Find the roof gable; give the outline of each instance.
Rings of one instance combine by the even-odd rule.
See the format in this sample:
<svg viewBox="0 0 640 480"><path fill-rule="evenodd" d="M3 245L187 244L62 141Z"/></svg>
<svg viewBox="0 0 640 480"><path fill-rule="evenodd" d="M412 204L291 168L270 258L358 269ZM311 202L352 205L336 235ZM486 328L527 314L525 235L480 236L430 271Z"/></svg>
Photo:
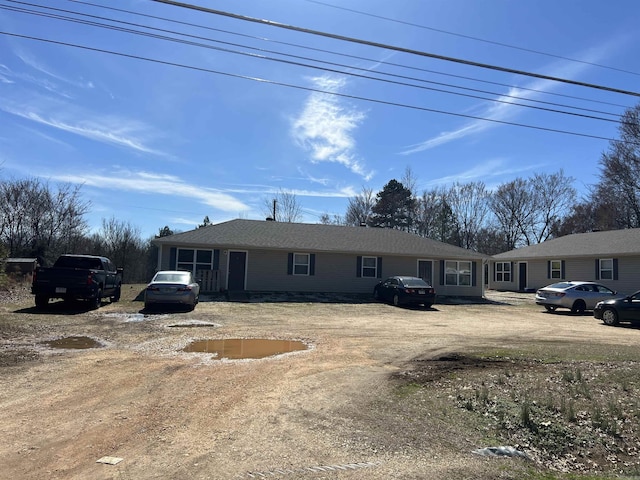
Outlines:
<svg viewBox="0 0 640 480"><path fill-rule="evenodd" d="M593 232L574 234L548 240L539 244L524 247L506 252L493 256L496 260L550 258L562 258L592 256L596 257L609 256L640 255L640 228L636 229L629 229Z"/></svg>
<svg viewBox="0 0 640 480"><path fill-rule="evenodd" d="M155 239L154 243L174 246L251 248L306 251L317 252L339 252L343 253L409 255L416 256L461 259L477 259L487 257L482 254L434 240L398 230L377 228L342 226L319 224L286 223L282 222L237 219Z"/></svg>

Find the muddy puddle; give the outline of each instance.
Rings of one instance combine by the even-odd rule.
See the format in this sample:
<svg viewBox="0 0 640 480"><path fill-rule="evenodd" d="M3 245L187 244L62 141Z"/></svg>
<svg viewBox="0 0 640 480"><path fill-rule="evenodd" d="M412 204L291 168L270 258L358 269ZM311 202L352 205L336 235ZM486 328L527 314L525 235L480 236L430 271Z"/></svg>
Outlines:
<svg viewBox="0 0 640 480"><path fill-rule="evenodd" d="M45 341L41 343L50 347L50 348L63 349L84 349L99 348L103 345L90 337L78 336L69 336L71 337L66 337L55 340Z"/></svg>
<svg viewBox="0 0 640 480"><path fill-rule="evenodd" d="M212 354L214 359L258 359L298 351L307 350L308 346L301 341L287 340L253 339L211 339L209 340L201 340L192 342L183 349L184 352L199 353L207 353Z"/></svg>

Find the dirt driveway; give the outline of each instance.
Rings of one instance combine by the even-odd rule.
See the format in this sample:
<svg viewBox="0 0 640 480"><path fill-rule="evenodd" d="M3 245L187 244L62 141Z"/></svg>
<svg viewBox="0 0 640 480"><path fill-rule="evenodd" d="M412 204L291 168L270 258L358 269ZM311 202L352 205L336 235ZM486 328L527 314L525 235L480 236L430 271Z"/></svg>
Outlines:
<svg viewBox="0 0 640 480"><path fill-rule="evenodd" d="M427 406L419 421L401 408L390 378L406 369L412 360L478 350L517 348L541 342L588 348L595 343L606 349L639 345L640 330L606 327L589 316L544 314L529 295L492 293L493 303L436 304L432 309L395 308L384 304L352 301L238 302L202 301L193 312L145 315L139 300L140 286L127 287L119 304L105 304L97 311L69 310L55 304L46 314L35 311L31 297L8 298L0 307L0 479L200 479L281 478L338 479L499 478L504 459L488 459L471 454L471 449L483 447L481 434L460 435L446 426L430 424ZM183 348L194 340L246 338L302 340L309 349L259 360L223 360L206 353L184 353ZM100 343L100 348L60 349L42 342L73 336L90 338ZM104 456L113 457L114 464L96 462Z"/></svg>

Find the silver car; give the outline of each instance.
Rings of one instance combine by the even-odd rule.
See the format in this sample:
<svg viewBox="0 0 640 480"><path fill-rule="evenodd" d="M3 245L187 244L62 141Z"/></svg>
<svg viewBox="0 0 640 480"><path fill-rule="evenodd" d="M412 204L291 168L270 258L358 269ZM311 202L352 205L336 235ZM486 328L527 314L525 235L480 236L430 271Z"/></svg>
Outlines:
<svg viewBox="0 0 640 480"><path fill-rule="evenodd" d="M199 300L200 286L193 278L192 273L188 271L159 271L154 276L150 283L146 287L144 299L146 310L155 305L165 305L170 304L187 306L191 309L194 309Z"/></svg>
<svg viewBox="0 0 640 480"><path fill-rule="evenodd" d="M572 313L582 313L586 310L593 310L598 302L618 298L622 298L625 296L618 293L603 285L597 283L584 281L564 281L551 284L536 291L536 304L544 306L546 310L552 312L559 308L565 308L570 309Z"/></svg>

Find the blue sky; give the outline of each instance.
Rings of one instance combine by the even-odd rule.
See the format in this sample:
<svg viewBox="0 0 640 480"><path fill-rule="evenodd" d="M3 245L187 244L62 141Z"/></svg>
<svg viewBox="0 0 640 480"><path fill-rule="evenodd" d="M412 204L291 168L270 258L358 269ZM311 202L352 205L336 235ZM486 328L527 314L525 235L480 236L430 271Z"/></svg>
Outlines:
<svg viewBox="0 0 640 480"><path fill-rule="evenodd" d="M194 228L206 215L215 223L235 218L264 219L266 203L279 191L295 194L306 222L317 223L322 213L344 215L349 199L366 187L378 192L391 178L400 180L409 166L420 191L457 182L483 181L489 189L518 177L563 169L581 194L597 181L599 157L609 147L606 138L617 138L619 115L640 101L639 97L451 62L365 44L354 43L144 0L76 2L65 0L32 0L31 4L0 0L0 178L38 177L54 185L61 181L81 185L82 198L91 202L90 226L95 229L112 216L137 226L145 239L166 225L180 232ZM242 0L199 1L199 6L391 46L629 91L640 92L640 2L633 0L538 0L534 1L498 0ZM55 14L182 40L177 42L27 13L17 9ZM505 122L582 134L572 135L500 123ZM541 108L575 112L581 116L546 111Z"/></svg>

